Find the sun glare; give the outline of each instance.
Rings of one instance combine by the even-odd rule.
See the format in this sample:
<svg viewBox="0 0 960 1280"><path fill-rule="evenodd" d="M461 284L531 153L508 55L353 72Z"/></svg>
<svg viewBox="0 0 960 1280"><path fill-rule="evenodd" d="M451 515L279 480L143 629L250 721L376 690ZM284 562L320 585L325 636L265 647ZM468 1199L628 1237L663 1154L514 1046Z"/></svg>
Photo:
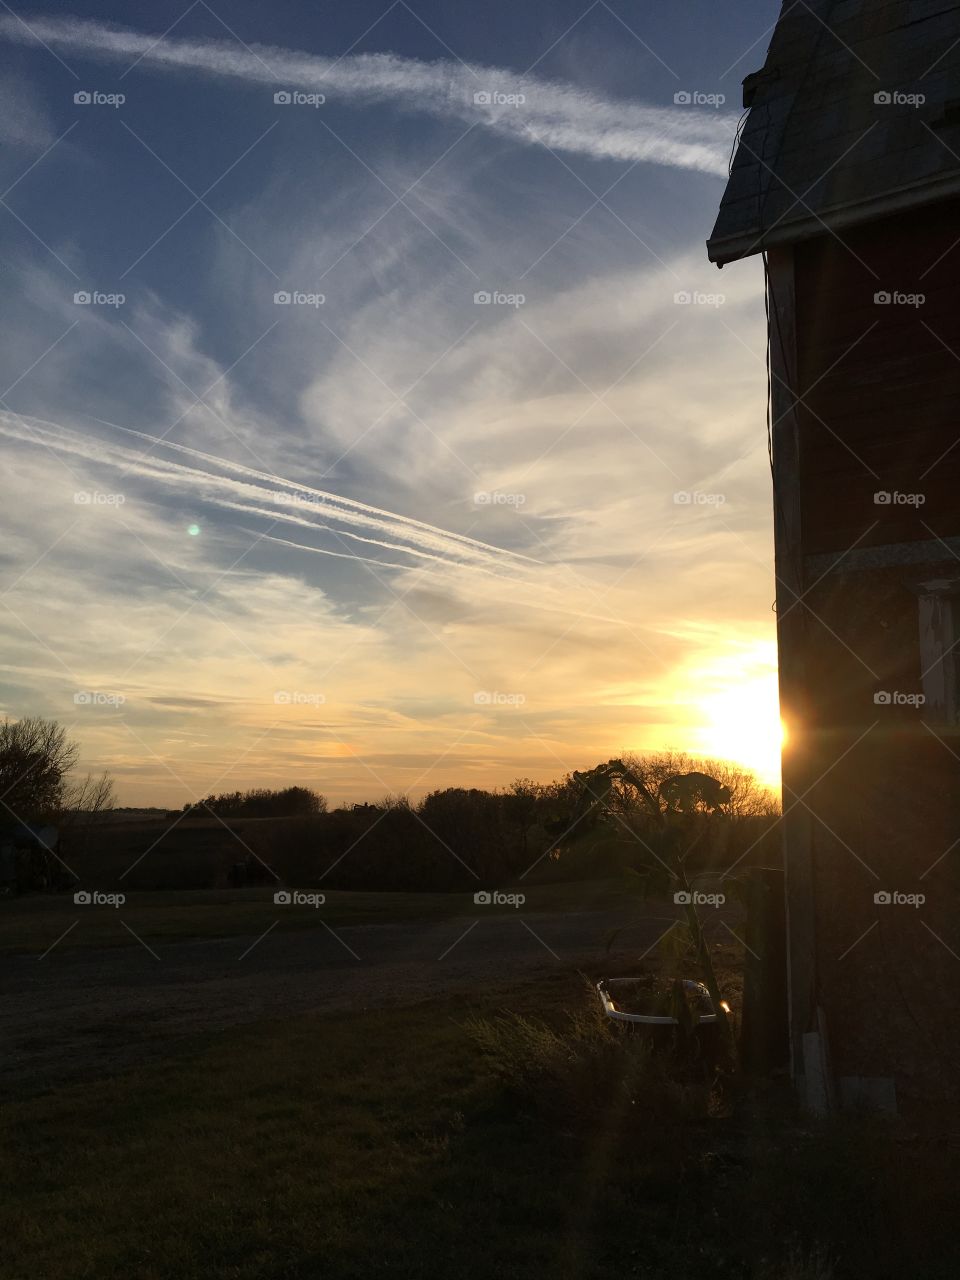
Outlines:
<svg viewBox="0 0 960 1280"><path fill-rule="evenodd" d="M703 754L732 761L752 770L767 785L778 786L780 781L780 753L786 735L780 717L775 644L762 644L749 652L727 661L711 672L710 684L721 686L701 699L698 705L701 721L697 729L699 739L698 748Z"/></svg>

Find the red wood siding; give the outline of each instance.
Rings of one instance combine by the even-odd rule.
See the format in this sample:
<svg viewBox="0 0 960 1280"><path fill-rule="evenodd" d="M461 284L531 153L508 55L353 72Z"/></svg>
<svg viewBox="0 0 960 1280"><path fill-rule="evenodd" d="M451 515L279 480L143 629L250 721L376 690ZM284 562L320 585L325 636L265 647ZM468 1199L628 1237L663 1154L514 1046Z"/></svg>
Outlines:
<svg viewBox="0 0 960 1280"><path fill-rule="evenodd" d="M842 242L828 234L796 248L796 282L799 380L801 389L801 506L805 554L923 539L960 534L960 203L950 202L843 233ZM875 491L922 494L923 506L874 505ZM923 305L877 305L873 299L878 292L924 295Z"/></svg>

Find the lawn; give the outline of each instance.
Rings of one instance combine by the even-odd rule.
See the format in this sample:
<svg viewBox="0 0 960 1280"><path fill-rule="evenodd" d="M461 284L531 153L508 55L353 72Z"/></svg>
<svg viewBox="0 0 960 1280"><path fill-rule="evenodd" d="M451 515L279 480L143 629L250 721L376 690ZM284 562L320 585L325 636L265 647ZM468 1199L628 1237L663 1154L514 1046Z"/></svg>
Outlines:
<svg viewBox="0 0 960 1280"><path fill-rule="evenodd" d="M857 1121L817 1129L796 1121L778 1094L744 1096L729 1115L686 1121L666 1113L626 1138L621 1121L600 1111L589 1124L551 1120L512 1104L497 1086L464 1025L469 1016L502 1010L541 1011L558 1020L587 995L576 976L559 974L480 998L258 1024L203 1038L147 1068L6 1104L1 1115L0 1274L7 1280L355 1280L365 1277L554 1280L740 1278L744 1280L895 1280L954 1276L960 1261L953 1230L953 1187L945 1145L922 1146L896 1126Z"/></svg>
<svg viewBox="0 0 960 1280"><path fill-rule="evenodd" d="M329 891L323 906L275 905L273 887L230 890L141 891L128 893L122 906L75 905L72 894L28 895L0 900L0 952L43 952L70 929L57 948L138 945L130 930L147 941L260 935L276 921L279 929L317 929L319 918L332 926L475 915L473 893L421 893ZM622 881L602 881L501 886L502 893L521 892L526 896L525 911L600 910L624 905ZM515 912L511 905L493 903L482 908L486 914Z"/></svg>

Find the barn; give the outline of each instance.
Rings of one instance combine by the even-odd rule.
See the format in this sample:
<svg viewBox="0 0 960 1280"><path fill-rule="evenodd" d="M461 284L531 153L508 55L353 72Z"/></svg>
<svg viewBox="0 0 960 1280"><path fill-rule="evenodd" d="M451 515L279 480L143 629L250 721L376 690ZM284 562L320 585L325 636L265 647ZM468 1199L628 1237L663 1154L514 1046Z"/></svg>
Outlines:
<svg viewBox="0 0 960 1280"><path fill-rule="evenodd" d="M758 254L764 266L768 312L769 409L781 709L788 737L782 757L791 1073L803 1100L817 1111L862 1102L905 1112L936 1111L955 1098L960 1077L958 868L960 861L960 5L937 0L784 0L763 68L744 80L744 120L708 253L719 268Z"/></svg>

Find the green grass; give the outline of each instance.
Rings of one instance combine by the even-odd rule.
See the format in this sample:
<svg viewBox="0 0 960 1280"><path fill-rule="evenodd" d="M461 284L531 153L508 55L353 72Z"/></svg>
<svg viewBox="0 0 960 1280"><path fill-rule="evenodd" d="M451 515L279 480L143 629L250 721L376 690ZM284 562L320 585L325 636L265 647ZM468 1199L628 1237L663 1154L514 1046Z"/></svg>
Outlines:
<svg viewBox="0 0 960 1280"><path fill-rule="evenodd" d="M75 922L79 922L59 944L60 948L139 945L123 923L146 940L166 941L262 934L276 920L280 930L319 928L318 916L332 926L475 915L472 893L423 893L330 891L322 908L274 904L272 887L253 889L130 892L122 907L75 905L72 895L31 895L0 900L0 953L44 951ZM624 905L622 884L616 880L554 884L517 885L515 889L526 894L525 911L596 910ZM511 913L513 906L488 905L483 912ZM497 886L502 892L513 892L509 886Z"/></svg>
<svg viewBox="0 0 960 1280"><path fill-rule="evenodd" d="M562 974L478 1000L441 1001L399 1009L264 1023L205 1039L148 1068L7 1104L0 1116L0 1275L9 1280L348 1280L370 1277L532 1280L676 1280L705 1276L745 1280L936 1280L955 1275L960 1258L952 1233L952 1177L939 1152L896 1141L898 1129L859 1122L811 1129L756 1098L725 1119L682 1123L666 1113L626 1139L618 1123L570 1126L514 1111L488 1073L463 1025L469 1016L508 1008L523 1013L560 1012L585 997L578 979Z"/></svg>

